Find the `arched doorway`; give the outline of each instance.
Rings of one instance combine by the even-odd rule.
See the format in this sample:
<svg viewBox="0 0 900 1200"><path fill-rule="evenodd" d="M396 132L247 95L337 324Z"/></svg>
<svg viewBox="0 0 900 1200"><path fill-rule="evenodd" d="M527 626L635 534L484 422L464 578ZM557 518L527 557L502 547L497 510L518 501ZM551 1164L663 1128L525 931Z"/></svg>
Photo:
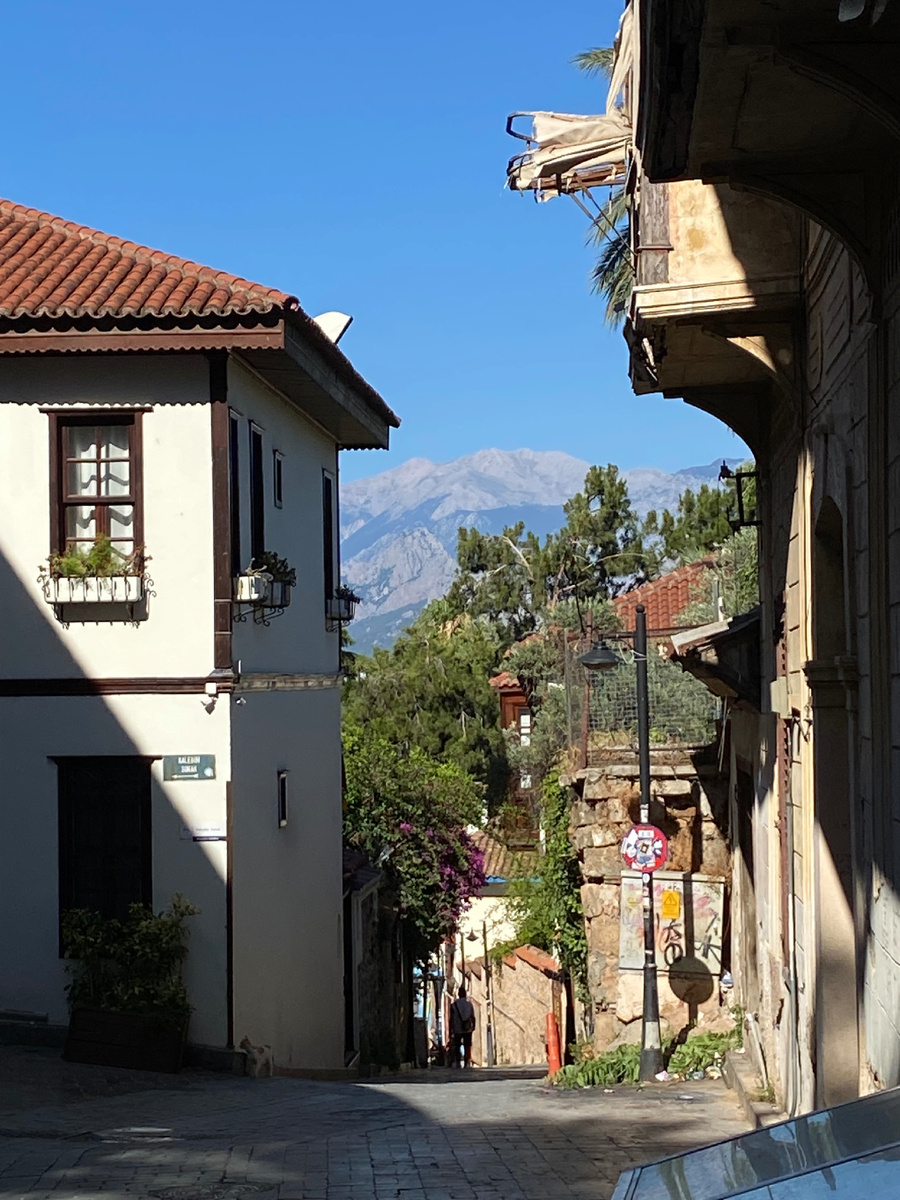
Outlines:
<svg viewBox="0 0 900 1200"><path fill-rule="evenodd" d="M852 659L848 656L843 521L835 502L826 496L816 519L812 559L814 660L807 669L812 689L814 723L815 889L817 953L815 1018L816 1028L816 1106L835 1105L856 1097L859 1092L859 1054L856 943L853 900L854 823L849 704L855 682Z"/></svg>

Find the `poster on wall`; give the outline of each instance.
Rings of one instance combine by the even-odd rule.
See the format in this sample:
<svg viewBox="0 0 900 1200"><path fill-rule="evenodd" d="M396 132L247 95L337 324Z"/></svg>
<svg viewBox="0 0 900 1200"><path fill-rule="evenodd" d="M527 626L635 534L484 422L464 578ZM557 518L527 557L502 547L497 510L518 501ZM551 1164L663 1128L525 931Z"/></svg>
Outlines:
<svg viewBox="0 0 900 1200"><path fill-rule="evenodd" d="M676 971L706 971L715 976L721 975L724 881L686 873L660 871L653 876L654 929L657 970L666 974L674 967ZM644 963L643 884L641 873L624 871L621 876L619 969L641 970Z"/></svg>

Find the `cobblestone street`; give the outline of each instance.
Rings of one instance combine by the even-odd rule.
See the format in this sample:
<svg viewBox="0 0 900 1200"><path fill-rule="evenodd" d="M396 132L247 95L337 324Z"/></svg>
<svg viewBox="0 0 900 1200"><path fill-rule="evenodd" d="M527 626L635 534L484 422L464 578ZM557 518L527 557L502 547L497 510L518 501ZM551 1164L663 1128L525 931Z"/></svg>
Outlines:
<svg viewBox="0 0 900 1200"><path fill-rule="evenodd" d="M620 1171L630 1164L738 1134L747 1127L733 1097L721 1083L661 1085L652 1089L556 1093L531 1074L514 1072L425 1072L362 1083L323 1083L279 1078L254 1080L188 1071L175 1077L62 1064L56 1051L5 1047L0 1052L0 1197L19 1198L151 1197L160 1200L442 1200L604 1200L611 1195Z"/></svg>

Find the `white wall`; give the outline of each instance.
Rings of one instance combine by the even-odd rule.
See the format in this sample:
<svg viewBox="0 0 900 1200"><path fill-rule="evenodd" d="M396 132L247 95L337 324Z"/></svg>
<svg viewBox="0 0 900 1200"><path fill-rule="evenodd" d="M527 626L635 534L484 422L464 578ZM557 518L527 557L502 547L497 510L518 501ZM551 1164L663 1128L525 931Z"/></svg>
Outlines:
<svg viewBox="0 0 900 1200"><path fill-rule="evenodd" d="M334 441L234 359L229 359L228 398L230 409L240 415L240 449L242 520L241 540L243 568L250 560L249 419L263 429L263 448L266 548L285 558L297 570L297 585L293 590L290 607L267 628L249 621L234 625L234 658L241 661L243 672L279 672L324 673L338 670L339 634L325 631L324 599L322 469L337 473L337 453ZM283 454L283 508L273 506L272 453L275 448Z"/></svg>
<svg viewBox="0 0 900 1200"><path fill-rule="evenodd" d="M213 601L211 442L208 364L202 355L164 357L0 360L0 443L4 448L0 485L0 550L24 592L0 595L0 673L3 677L128 676L199 676L212 670L212 613ZM149 619L135 625L123 621L75 622L65 629L57 622L37 583L38 568L50 552L49 417L39 410L41 405L85 405L155 406L143 416L145 541L154 593L149 599ZM32 653L32 641L43 640L47 624L57 634L39 659Z"/></svg>
<svg viewBox="0 0 900 1200"><path fill-rule="evenodd" d="M288 691L245 694L245 704L233 706L234 931L235 935L234 978L235 1038L272 1046L276 1066L299 1068L338 1068L344 1066L341 838L340 692L336 687L312 692ZM277 770L289 770L289 821L283 830L277 824Z"/></svg>
<svg viewBox="0 0 900 1200"><path fill-rule="evenodd" d="M51 1021L67 1021L64 963L58 957L58 810L57 769L51 755L152 755L208 753L217 755L217 777L214 781L162 783L162 762L152 764L152 803L153 905L158 910L166 906L173 892L182 892L202 913L189 921L191 933L186 978L194 1011L189 1037L197 1043L226 1044L225 843L195 843L179 837L184 818L224 822L229 756L229 724L227 700L220 700L212 715L203 710L200 696L156 696L66 697L0 699L0 727L4 748L0 799L0 1007L49 1012Z"/></svg>

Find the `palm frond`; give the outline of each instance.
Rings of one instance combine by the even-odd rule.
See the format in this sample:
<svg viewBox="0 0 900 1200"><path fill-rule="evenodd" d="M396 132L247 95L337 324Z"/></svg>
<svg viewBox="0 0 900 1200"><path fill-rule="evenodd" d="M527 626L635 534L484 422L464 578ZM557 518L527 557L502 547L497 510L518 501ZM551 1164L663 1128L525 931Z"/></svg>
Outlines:
<svg viewBox="0 0 900 1200"><path fill-rule="evenodd" d="M634 280L628 236L628 200L623 187L612 190L599 216L592 226L588 238L591 243L602 247L600 256L591 274L592 290L606 299L606 322L614 327L622 323L630 299Z"/></svg>
<svg viewBox="0 0 900 1200"><path fill-rule="evenodd" d="M571 60L576 67L592 75L603 75L610 78L613 69L615 53L613 47L606 48L596 47L577 54Z"/></svg>

